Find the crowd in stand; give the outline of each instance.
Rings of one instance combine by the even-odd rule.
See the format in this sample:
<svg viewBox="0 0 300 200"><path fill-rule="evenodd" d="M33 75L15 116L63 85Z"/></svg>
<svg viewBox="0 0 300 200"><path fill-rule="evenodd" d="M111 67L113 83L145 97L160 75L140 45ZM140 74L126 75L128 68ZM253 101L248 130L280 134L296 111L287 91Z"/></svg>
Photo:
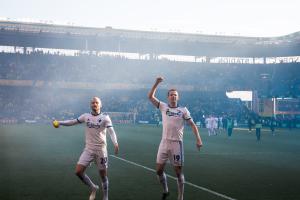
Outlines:
<svg viewBox="0 0 300 200"><path fill-rule="evenodd" d="M147 99L147 94L148 90L118 90L98 92L90 90L85 91L81 90L57 89L53 89L43 90L39 88L23 87L0 87L0 123L6 122L10 123L23 122L27 120L32 120L42 122L48 122L54 118L64 119L75 118L85 112L89 112L89 101L92 96L97 95L101 97L103 104L103 112L121 112L135 114L135 122L146 121L150 123L157 123L160 119L159 109L154 109ZM229 99L225 96L217 92L180 92L181 96L180 105L188 107L195 121L205 128L205 119L211 115L220 118L232 118L239 125L243 124L246 125L249 115L249 111L245 105L239 100L235 100ZM276 122L276 126L294 128L298 122L293 118L288 118L279 116ZM162 90L158 96L161 100L166 101L166 90ZM263 122L266 127L269 124L269 120L267 117ZM122 120L133 120L132 115L130 118L126 117Z"/></svg>
<svg viewBox="0 0 300 200"><path fill-rule="evenodd" d="M29 80L61 81L82 82L112 83L129 84L152 84L153 80L158 74L165 77L170 84L175 84L192 85L196 90L213 91L244 90L258 90L262 95L271 96L300 96L300 75L299 64L295 63L283 64L225 64L174 62L166 60L133 60L122 57L82 55L74 56L67 56L48 54L43 54L39 52L30 54L10 53L0 53L0 79Z"/></svg>
<svg viewBox="0 0 300 200"><path fill-rule="evenodd" d="M57 89L50 89L44 90L40 88L22 87L0 87L0 110L1 108L0 118L8 117L13 117L20 120L33 119L47 120L56 117L75 117L81 113L89 110L88 103L92 95L99 95L102 99L104 105L103 110L107 112L127 112L136 113L136 120L155 122L158 110L153 109L153 108L147 99L147 89L141 90L118 90L99 92L95 92L91 90L85 91L81 90ZM182 97L180 103L181 105L189 107L190 110L196 121L203 121L205 117L210 114L221 115L225 113L233 115L239 119L241 118L244 107L241 102L228 99L225 95L219 95L218 93L206 92L181 92ZM162 90L159 96L161 100L166 101L166 90Z"/></svg>
<svg viewBox="0 0 300 200"><path fill-rule="evenodd" d="M142 85L152 84L157 75L164 76L170 85L193 85L193 90L179 91L182 96L180 104L189 108L195 120L203 124L207 116L212 115L219 117L232 117L239 123L244 123L247 119L249 109L239 100L228 99L224 92L228 90L257 90L262 94L268 95L273 94L283 95L287 94L298 95L300 86L299 80L300 74L297 64L271 65L249 65L194 63L183 63L164 60L132 60L120 57L104 56L90 56L86 55L70 56L47 54L37 52L32 54L9 53L0 53L0 79L9 80L30 80L83 82L94 83L101 87L99 91L92 90L52 88L21 86L0 86L0 119L10 119L22 121L27 119L38 120L48 120L54 118L66 118L75 117L88 110L88 102L91 96L97 95L101 97L104 105L103 110L109 112L128 112L135 113L136 121L147 121L155 123L158 119L158 110L154 110L147 99L148 88ZM104 84L128 84L138 85L141 89L109 90L100 86ZM162 89L158 94L159 99L166 100L166 90ZM267 75L267 80L261 77L261 74L272 74L271 78ZM278 125L283 124L286 118L279 119Z"/></svg>

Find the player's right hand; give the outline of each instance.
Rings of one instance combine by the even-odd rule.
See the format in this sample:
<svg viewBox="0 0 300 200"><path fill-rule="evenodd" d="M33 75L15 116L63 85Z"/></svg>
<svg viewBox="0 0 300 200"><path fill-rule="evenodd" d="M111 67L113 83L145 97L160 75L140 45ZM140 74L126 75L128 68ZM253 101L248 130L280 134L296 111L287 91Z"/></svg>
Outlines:
<svg viewBox="0 0 300 200"><path fill-rule="evenodd" d="M55 119L52 123L53 127L55 128L59 128L59 124L60 125L58 121L56 120Z"/></svg>
<svg viewBox="0 0 300 200"><path fill-rule="evenodd" d="M157 77L156 80L157 83L159 83L163 82L163 79L165 78L161 77Z"/></svg>

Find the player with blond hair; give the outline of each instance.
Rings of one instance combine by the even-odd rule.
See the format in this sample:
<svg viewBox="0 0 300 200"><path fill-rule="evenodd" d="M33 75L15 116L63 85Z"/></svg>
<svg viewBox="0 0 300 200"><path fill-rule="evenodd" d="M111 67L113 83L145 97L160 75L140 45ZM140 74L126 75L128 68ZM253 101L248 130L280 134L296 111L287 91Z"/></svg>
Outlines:
<svg viewBox="0 0 300 200"><path fill-rule="evenodd" d="M196 138L196 146L199 151L202 145L202 141L197 127L194 122L187 108L178 106L179 95L177 89L169 89L167 96L168 100L168 104L164 103L157 99L155 95L157 87L163 80L163 77L158 77L156 81L147 96L154 106L161 110L162 118L162 122L163 126L162 139L159 146L156 163L157 163L156 170L159 181L163 187L163 192L162 199L166 199L169 195L166 175L164 172L165 165L168 160L173 164L175 172L177 177L178 195L178 200L183 200L184 189L184 185L185 179L182 171L184 158L183 153L183 137L184 123L187 122L192 128L194 134Z"/></svg>

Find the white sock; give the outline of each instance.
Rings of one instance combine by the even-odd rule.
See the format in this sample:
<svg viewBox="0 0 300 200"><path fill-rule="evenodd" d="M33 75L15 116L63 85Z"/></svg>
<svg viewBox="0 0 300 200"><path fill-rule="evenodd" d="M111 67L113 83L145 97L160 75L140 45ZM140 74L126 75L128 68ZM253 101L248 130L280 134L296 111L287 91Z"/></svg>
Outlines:
<svg viewBox="0 0 300 200"><path fill-rule="evenodd" d="M108 178L106 175L103 179L102 177L102 188L103 196L103 200L108 200L108 191L109 183Z"/></svg>
<svg viewBox="0 0 300 200"><path fill-rule="evenodd" d="M168 191L167 180L166 173L165 175L164 171L162 175L157 175L159 181L163 187L163 193L167 193Z"/></svg>
<svg viewBox="0 0 300 200"><path fill-rule="evenodd" d="M179 174L181 175L177 178L178 192L178 200L183 200L184 189L184 185L185 181L184 176L183 174Z"/></svg>
<svg viewBox="0 0 300 200"><path fill-rule="evenodd" d="M82 178L82 181L92 189L92 188L97 187L95 185L91 180L85 173Z"/></svg>

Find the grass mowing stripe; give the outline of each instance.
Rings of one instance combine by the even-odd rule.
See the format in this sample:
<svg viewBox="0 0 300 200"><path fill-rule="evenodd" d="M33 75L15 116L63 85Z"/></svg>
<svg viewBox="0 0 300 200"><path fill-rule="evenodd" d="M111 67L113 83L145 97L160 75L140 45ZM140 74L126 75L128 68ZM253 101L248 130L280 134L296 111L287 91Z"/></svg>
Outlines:
<svg viewBox="0 0 300 200"><path fill-rule="evenodd" d="M196 185L187 181L185 181L185 184L207 192L223 198L225 199L232 200L238 200L233 198L232 198L223 194L216 192L207 188ZM155 173L156 171L156 170L149 168L145 166L139 164L122 158L114 155L109 155L112 157L123 161L127 163L131 164L135 166L140 167L147 170ZM174 180L177 180L177 178L167 174L166 173L167 177L168 177Z"/></svg>

